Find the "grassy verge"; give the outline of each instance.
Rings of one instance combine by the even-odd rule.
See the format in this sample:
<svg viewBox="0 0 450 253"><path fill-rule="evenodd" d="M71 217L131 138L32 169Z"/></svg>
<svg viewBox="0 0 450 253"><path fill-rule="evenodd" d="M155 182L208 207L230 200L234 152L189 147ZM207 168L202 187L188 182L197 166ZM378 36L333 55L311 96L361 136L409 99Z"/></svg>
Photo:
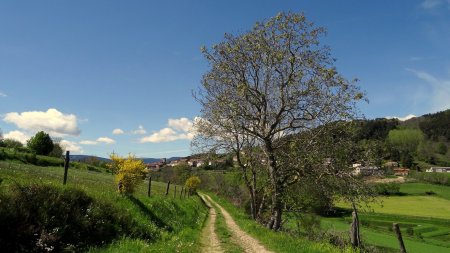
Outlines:
<svg viewBox="0 0 450 253"><path fill-rule="evenodd" d="M126 213L135 222L155 233L154 239L150 240L141 238L119 238L110 244L99 247L91 247L90 252L199 252L198 242L203 224L208 211L198 197L194 196L190 198L173 198L173 187L168 197L164 196L166 183L152 182L152 196L147 198L147 184L144 180L137 188L135 193L130 196L124 196L117 193L113 175L99 171L93 171L74 168L69 169L67 186L62 186L63 168L59 167L42 167L18 162L0 161L0 189L5 195L13 185L46 185L62 190L71 188L83 191L91 198L113 206L117 212Z"/></svg>
<svg viewBox="0 0 450 253"><path fill-rule="evenodd" d="M339 252L354 252L351 248L341 249L333 246L327 242L313 242L306 239L293 236L283 232L276 232L269 230L252 220L241 210L234 206L228 201L213 194L209 194L210 197L228 211L239 226L245 231L258 240L270 250L277 252L284 253L299 252L297 253L306 252L310 253Z"/></svg>

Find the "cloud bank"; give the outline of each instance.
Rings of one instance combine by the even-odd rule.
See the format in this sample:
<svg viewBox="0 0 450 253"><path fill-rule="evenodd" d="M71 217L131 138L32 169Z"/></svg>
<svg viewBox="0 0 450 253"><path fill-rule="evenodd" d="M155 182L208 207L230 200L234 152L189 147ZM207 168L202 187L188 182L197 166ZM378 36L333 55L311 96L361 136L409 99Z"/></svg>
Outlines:
<svg viewBox="0 0 450 253"><path fill-rule="evenodd" d="M46 111L32 111L17 113L19 112L11 112L6 114L3 119L5 122L14 124L20 129L32 132L43 131L48 133L53 136L60 136L58 137L69 135L74 136L78 136L81 132L77 124L77 117L73 114L65 114L53 108L51 108Z"/></svg>
<svg viewBox="0 0 450 253"><path fill-rule="evenodd" d="M11 131L3 135L4 138L7 139L13 139L18 141L24 144L26 144L27 140L31 137L30 136L23 132L16 130L12 131Z"/></svg>
<svg viewBox="0 0 450 253"><path fill-rule="evenodd" d="M192 140L195 135L195 132L193 128L194 122L197 118L192 121L187 118L183 117L178 119L169 119L166 127L154 132L150 135L142 138L140 140L141 143L153 143L170 142L180 140Z"/></svg>

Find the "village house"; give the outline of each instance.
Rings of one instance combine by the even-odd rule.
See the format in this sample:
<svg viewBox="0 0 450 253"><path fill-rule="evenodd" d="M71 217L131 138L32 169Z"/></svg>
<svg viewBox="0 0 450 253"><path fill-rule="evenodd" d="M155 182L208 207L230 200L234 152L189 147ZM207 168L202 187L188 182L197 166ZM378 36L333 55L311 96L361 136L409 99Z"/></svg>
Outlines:
<svg viewBox="0 0 450 253"><path fill-rule="evenodd" d="M149 170L154 171L159 171L159 169L167 164L166 158L162 158L164 159L161 159L161 161L150 163L146 164L146 168Z"/></svg>
<svg viewBox="0 0 450 253"><path fill-rule="evenodd" d="M431 167L431 168L426 170L426 172L430 172L445 173L450 173L450 167Z"/></svg>
<svg viewBox="0 0 450 253"><path fill-rule="evenodd" d="M363 166L362 164L356 163L352 165L353 169L352 175L358 176L360 175L362 176L381 175L383 174L383 172L379 167L375 166Z"/></svg>
<svg viewBox="0 0 450 253"><path fill-rule="evenodd" d="M205 161L201 159L190 159L192 160L188 160L187 164L188 162L188 166L189 165L192 167L199 167L205 165Z"/></svg>
<svg viewBox="0 0 450 253"><path fill-rule="evenodd" d="M181 165L182 164L186 164L188 163L188 159L184 158L179 159L175 160L174 160L169 163L168 166L174 167L175 166Z"/></svg>
<svg viewBox="0 0 450 253"><path fill-rule="evenodd" d="M394 168L393 171L394 171L394 175L399 176L407 176L409 173L410 169L406 168Z"/></svg>

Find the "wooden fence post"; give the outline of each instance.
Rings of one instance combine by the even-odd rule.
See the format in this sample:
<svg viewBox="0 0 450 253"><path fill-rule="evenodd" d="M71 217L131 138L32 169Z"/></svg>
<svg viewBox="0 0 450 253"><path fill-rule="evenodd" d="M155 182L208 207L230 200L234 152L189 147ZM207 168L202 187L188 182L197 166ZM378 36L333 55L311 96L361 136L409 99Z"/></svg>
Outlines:
<svg viewBox="0 0 450 253"><path fill-rule="evenodd" d="M167 196L169 193L170 181L168 181L165 195Z"/></svg>
<svg viewBox="0 0 450 253"><path fill-rule="evenodd" d="M67 177L69 165L70 159L70 151L66 151L65 159L64 164L64 172L63 185L65 185L67 181Z"/></svg>
<svg viewBox="0 0 450 253"><path fill-rule="evenodd" d="M148 197L150 197L151 193L151 188L152 178L150 175L149 179L148 192Z"/></svg>
<svg viewBox="0 0 450 253"><path fill-rule="evenodd" d="M352 246L356 248L361 246L360 232L359 229L359 221L358 214L356 208L357 207L353 204L352 220L350 232L350 237Z"/></svg>
<svg viewBox="0 0 450 253"><path fill-rule="evenodd" d="M176 184L174 187L174 198L176 198Z"/></svg>
<svg viewBox="0 0 450 253"><path fill-rule="evenodd" d="M407 252L403 241L400 229L398 223L393 223L393 229L396 234L397 238L399 242L400 247L400 251L401 253L405 253Z"/></svg>

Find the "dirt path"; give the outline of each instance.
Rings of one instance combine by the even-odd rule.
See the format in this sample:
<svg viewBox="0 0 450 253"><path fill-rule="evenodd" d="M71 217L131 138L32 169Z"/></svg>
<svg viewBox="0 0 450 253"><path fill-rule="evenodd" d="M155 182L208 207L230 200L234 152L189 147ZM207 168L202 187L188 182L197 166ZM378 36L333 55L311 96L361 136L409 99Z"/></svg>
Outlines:
<svg viewBox="0 0 450 253"><path fill-rule="evenodd" d="M235 222L228 212L221 206L214 201L207 195L202 195L202 197L207 199L206 203L212 203L219 208L225 219L226 224L232 233L235 240L243 248L245 252L250 253L272 253L272 251L267 250L261 243L242 230L240 228Z"/></svg>
<svg viewBox="0 0 450 253"><path fill-rule="evenodd" d="M204 200L209 209L209 216L205 228L203 229L202 236L201 244L203 245L202 250L202 252L207 253L222 253L223 251L220 246L220 242L217 235L215 231L216 215L216 210L211 204L205 197L205 195L199 193L200 197Z"/></svg>

